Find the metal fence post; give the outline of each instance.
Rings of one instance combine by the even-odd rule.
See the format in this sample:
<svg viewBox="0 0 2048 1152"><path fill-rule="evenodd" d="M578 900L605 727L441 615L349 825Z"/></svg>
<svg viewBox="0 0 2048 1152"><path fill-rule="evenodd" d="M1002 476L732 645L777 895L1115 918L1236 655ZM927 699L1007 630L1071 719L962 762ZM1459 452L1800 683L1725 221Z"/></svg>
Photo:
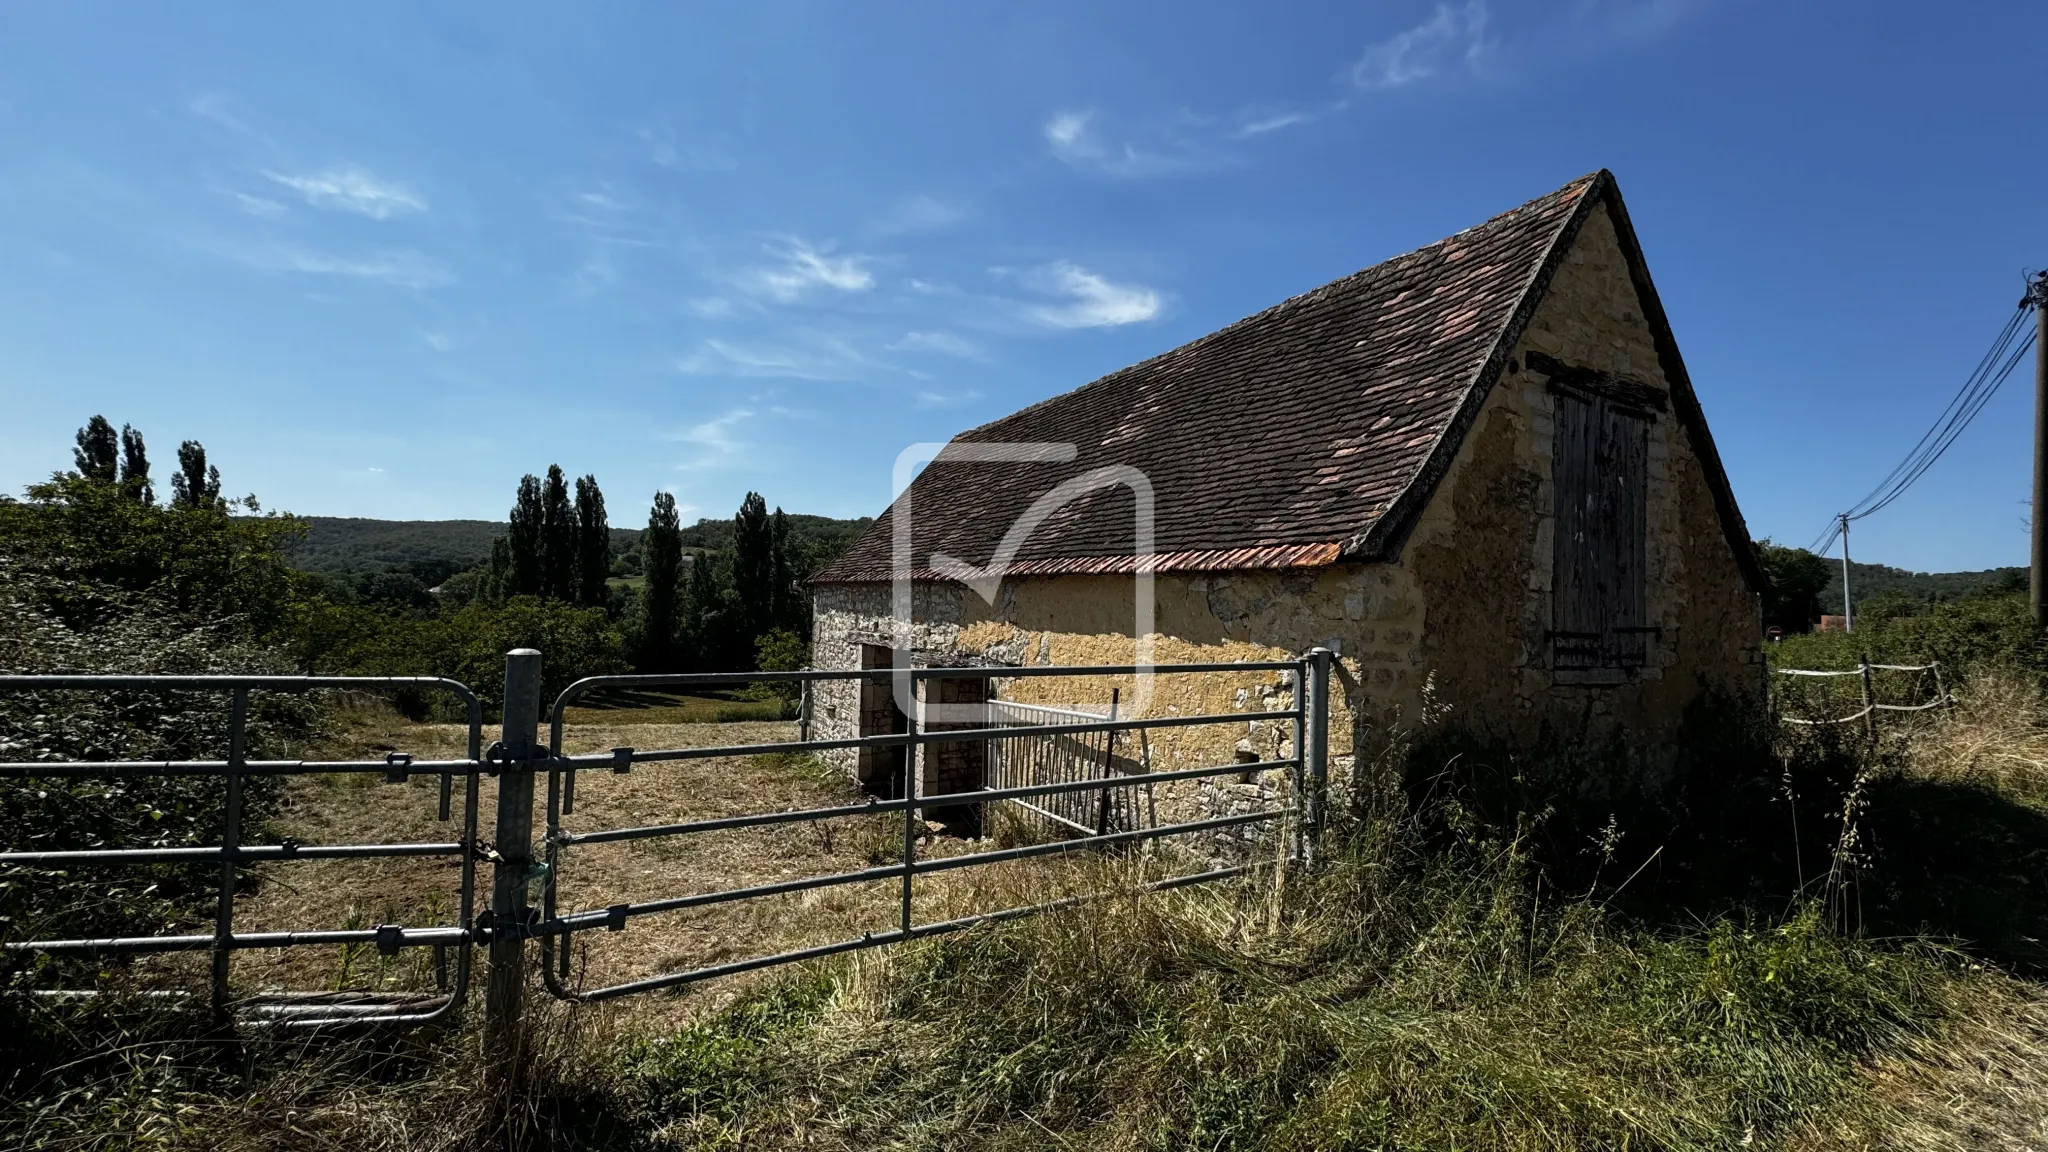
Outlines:
<svg viewBox="0 0 2048 1152"><path fill-rule="evenodd" d="M486 1029L493 1051L516 1069L523 1058L523 1032L520 1026L525 987L524 934L528 918L527 895L532 859L533 758L538 745L536 737L541 697L541 652L523 648L506 653L496 813L495 844L498 856L494 866L491 909L492 923L486 991Z"/></svg>
<svg viewBox="0 0 2048 1152"><path fill-rule="evenodd" d="M216 1023L226 1024L229 1018L231 949L233 934L233 912L242 817L244 782L247 747L246 735L248 687L236 686L231 695L229 747L226 771L222 839L223 850L220 874L211 979L212 1009Z"/></svg>
<svg viewBox="0 0 2048 1152"><path fill-rule="evenodd" d="M902 795L905 802L901 852L901 887L900 932L907 938L913 929L913 894L916 865L917 830L919 823L919 777L921 745L918 741L921 711L918 690L920 683L928 685L936 682L913 680L906 715L906 737Z"/></svg>
<svg viewBox="0 0 2048 1152"><path fill-rule="evenodd" d="M1308 676L1308 698L1306 703L1307 747L1301 750L1305 757L1309 778L1307 793L1308 823L1311 846L1325 826L1328 785L1329 685L1333 652L1319 645L1307 654Z"/></svg>

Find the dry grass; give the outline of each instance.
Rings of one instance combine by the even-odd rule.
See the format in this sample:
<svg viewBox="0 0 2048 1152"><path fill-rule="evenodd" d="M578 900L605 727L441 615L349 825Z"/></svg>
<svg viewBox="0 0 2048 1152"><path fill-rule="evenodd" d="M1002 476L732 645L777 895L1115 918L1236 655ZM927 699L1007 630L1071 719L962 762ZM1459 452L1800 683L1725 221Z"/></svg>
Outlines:
<svg viewBox="0 0 2048 1152"><path fill-rule="evenodd" d="M561 913L876 867L900 859L902 817L890 812L791 825L568 847L558 872L558 909ZM900 885L891 879L634 918L625 932L582 932L571 940L571 988L591 988L897 928ZM624 776L601 769L579 773L575 811L562 822L572 832L858 803L862 796L849 782L804 760L749 756L643 764ZM237 902L237 929L250 931L454 922L460 869L452 857L282 862L256 869L256 883ZM308 844L454 840L461 835L461 781L451 822L435 820L438 778L420 775L401 785L362 774L295 778L272 832ZM235 975L240 991L423 990L433 987L432 953L410 948L389 959L363 948L300 947L238 954ZM782 722L703 724L642 723L649 712L599 710L569 719L564 750L578 754L628 746L644 749L739 745L794 739L794 724ZM1004 907L1020 883L1041 894L1062 872L1033 862L919 878L917 916L926 922ZM406 751L421 759L461 756L466 730L458 725L412 724L390 714L360 714L320 755L334 759ZM666 1016L724 1003L749 979L718 981L707 998L675 991L635 1001ZM986 849L994 845L942 835L920 825L920 859ZM479 834L491 837L496 788L488 778L480 784ZM488 899L489 865L478 867L479 908ZM545 782L536 781L536 837Z"/></svg>
<svg viewBox="0 0 2048 1152"><path fill-rule="evenodd" d="M2043 725L2044 699L2034 678L2014 670L1992 669L1973 677L1955 690L1955 707L1950 714L1935 714L1915 725L1909 738L1909 753L1914 770L1930 777L1982 783L2011 796L2048 800L2048 726Z"/></svg>

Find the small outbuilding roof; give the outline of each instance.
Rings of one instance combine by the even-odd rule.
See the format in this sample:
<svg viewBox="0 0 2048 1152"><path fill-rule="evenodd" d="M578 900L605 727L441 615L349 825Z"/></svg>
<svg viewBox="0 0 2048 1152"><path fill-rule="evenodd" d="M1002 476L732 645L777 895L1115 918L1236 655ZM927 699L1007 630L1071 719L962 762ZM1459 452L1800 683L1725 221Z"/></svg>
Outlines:
<svg viewBox="0 0 2048 1152"><path fill-rule="evenodd" d="M1739 561L1759 587L1752 550L1610 172L1602 170L1458 234L1300 295L1192 342L957 436L850 549L813 579L818 584L891 580L897 518L910 507L912 579L957 577L928 565L934 553L982 567L1012 548L1004 570L1013 576L1135 571L1133 481L1150 486L1154 518L1150 556L1155 571L1293 568L1392 558L1455 453L1583 221L1603 204L1611 214L1657 344L1676 413L1706 471ZM973 459L996 444L1072 444L1075 450L1026 463ZM1034 506L1046 515L1022 534Z"/></svg>

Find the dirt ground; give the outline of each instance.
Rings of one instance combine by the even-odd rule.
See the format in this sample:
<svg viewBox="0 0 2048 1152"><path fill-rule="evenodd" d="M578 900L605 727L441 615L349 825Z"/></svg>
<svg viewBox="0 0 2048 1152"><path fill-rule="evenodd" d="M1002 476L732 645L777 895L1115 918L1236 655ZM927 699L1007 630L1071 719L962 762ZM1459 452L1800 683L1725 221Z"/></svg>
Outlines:
<svg viewBox="0 0 2048 1152"><path fill-rule="evenodd" d="M560 913L875 867L901 858L902 814L886 813L798 824L566 847L559 863ZM584 989L894 929L898 924L900 882L892 879L633 918L622 932L590 931L572 938L570 987ZM570 833L861 802L862 796L848 781L803 759L737 756L639 765L623 776L601 767L578 774L575 811L562 822ZM237 932L455 923L461 866L454 857L284 861L257 866L235 909ZM462 782L458 777L450 822L437 821L438 776L416 775L403 784L388 783L381 773L290 778L281 812L257 843L288 837L303 844L449 842L462 835ZM436 986L432 949L409 948L388 959L366 946L281 948L237 953L232 977L238 993L423 990ZM631 723L666 711L576 711L564 735L567 752L741 745L795 739L793 722ZM1018 872L1030 867L1034 892L1062 889L1061 866L1032 862L924 876L917 881L917 919L922 923L1016 903ZM318 758L380 757L387 751L411 752L417 760L461 757L466 730L458 725L409 723L389 714L358 717ZM990 849L990 841L969 841L920 825L919 858ZM749 978L735 977L655 996L720 1001ZM493 835L495 786L480 781L478 830L486 841ZM544 829L545 776L536 780L535 840ZM490 865L477 867L477 909L488 906Z"/></svg>

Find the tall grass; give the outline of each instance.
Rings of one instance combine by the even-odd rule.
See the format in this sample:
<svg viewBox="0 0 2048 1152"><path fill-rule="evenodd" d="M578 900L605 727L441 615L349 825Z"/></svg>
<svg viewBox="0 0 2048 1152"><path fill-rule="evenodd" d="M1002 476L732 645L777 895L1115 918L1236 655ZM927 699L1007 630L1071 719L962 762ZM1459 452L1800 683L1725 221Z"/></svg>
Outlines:
<svg viewBox="0 0 2048 1152"><path fill-rule="evenodd" d="M1754 899L1681 900L1706 888L1652 877L1671 857L1644 843L1617 857L1616 840L1651 830L1615 822L1580 848L1591 867L1557 867L1543 811L1497 820L1453 787L1411 812L1381 795L1333 827L1316 868L1232 885L1103 898L1054 913L792 971L681 1027L638 1023L646 1004L536 1011L536 1061L512 1093L491 1092L474 1032L350 1044L272 1040L242 1061L166 1044L146 1026L53 1007L45 1030L115 1027L127 1054L78 1075L9 1086L0 1142L35 1148L125 1147L142 1130L153 1147L229 1150L587 1148L1216 1149L1987 1148L2047 1116L2027 1109L2012 1077L2031 1076L2036 1100L2048 1098L2048 1006L2001 970L2048 921L2039 879L2007 878L2048 847L2048 822L2037 822L2044 737L2031 681L1985 678L1966 688L1956 718L1896 729L1881 748L1805 735L1771 761L1806 792L1806 812L1844 811L1859 840L1812 818L1809 857L1842 861L1830 890L1823 865L1796 881L1784 856L1724 863L1725 878L1756 872ZM1093 863L1092 887L1110 891L1156 861L1104 855ZM1794 838L1785 804L1743 844ZM987 892L993 907L1023 894Z"/></svg>

